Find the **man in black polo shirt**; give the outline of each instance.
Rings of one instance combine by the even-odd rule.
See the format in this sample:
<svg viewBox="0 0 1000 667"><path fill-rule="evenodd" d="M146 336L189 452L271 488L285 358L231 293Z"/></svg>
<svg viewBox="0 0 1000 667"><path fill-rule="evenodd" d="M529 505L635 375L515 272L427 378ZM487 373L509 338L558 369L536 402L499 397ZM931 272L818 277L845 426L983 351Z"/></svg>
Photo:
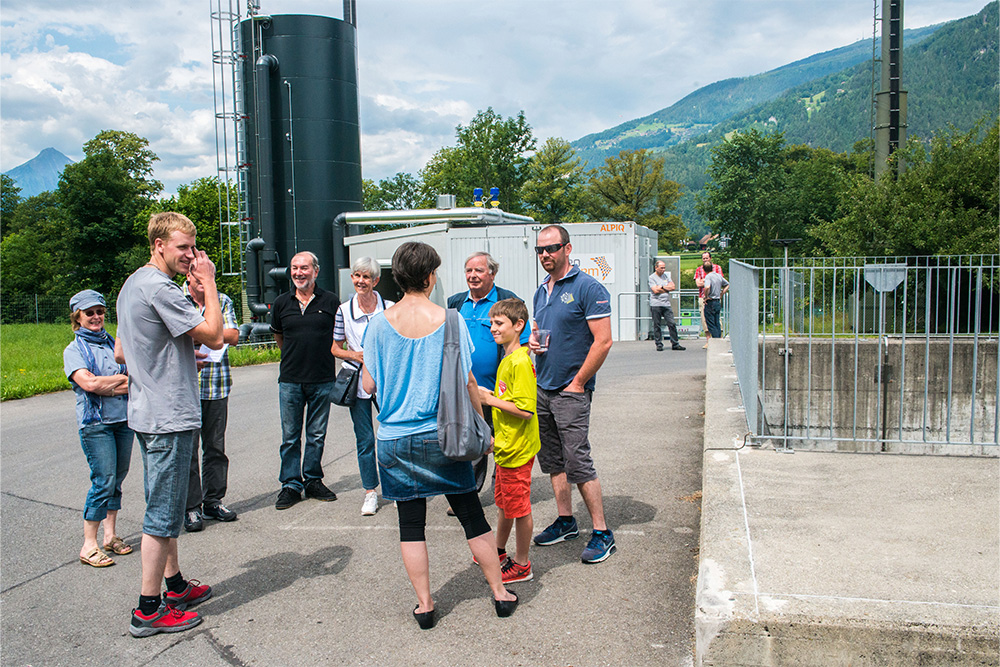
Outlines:
<svg viewBox="0 0 1000 667"><path fill-rule="evenodd" d="M339 302L337 296L316 286L316 280L320 269L317 256L309 251L296 254L290 262L290 273L294 289L280 295L273 303L271 329L281 353L279 372L279 399L282 433L279 480L282 486L275 505L278 510L287 509L301 500L303 490L306 497L324 501L336 501L336 495L322 483L322 459L330 408L330 393L335 380L335 361L332 353L334 321ZM305 414L305 448L300 447Z"/></svg>

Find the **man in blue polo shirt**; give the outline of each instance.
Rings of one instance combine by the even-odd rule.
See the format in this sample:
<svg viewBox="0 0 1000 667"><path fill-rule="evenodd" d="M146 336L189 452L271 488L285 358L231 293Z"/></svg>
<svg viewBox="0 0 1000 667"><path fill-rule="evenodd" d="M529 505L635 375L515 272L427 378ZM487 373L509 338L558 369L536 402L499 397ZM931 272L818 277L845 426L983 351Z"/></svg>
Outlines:
<svg viewBox="0 0 1000 667"><path fill-rule="evenodd" d="M580 271L569 259L572 248L568 231L560 225L549 225L539 232L535 249L542 267L548 274L534 294L534 320L529 346L536 355L538 390L537 412L541 445L538 459L541 470L550 476L559 515L553 523L534 538L535 545L546 546L577 538L579 530L572 512L572 485L576 484L591 516L593 527L592 536L580 559L585 563L600 563L616 551L613 533L605 523L601 485L594 467L588 438L590 409L596 374L612 346L609 291L594 278ZM548 349L541 351L537 338L537 330L551 331Z"/></svg>
<svg viewBox="0 0 1000 667"><path fill-rule="evenodd" d="M475 252L467 259L465 265L465 276L469 290L457 293L448 298L446 307L458 309L467 324L474 347L472 357L472 372L478 385L492 389L495 387L498 366L503 356L503 349L493 338L491 331L490 308L500 300L519 297L511 291L495 285L495 278L500 265L488 252ZM488 466L488 455L474 462L477 487L481 491L487 476ZM492 410L484 410L484 417L492 430ZM526 329L522 334L521 343L527 345L529 333Z"/></svg>

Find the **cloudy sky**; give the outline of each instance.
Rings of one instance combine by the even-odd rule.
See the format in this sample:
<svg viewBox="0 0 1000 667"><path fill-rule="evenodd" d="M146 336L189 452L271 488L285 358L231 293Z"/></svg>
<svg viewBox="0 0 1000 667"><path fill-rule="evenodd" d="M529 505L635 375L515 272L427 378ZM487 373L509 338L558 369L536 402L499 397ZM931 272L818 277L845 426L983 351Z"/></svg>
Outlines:
<svg viewBox="0 0 1000 667"><path fill-rule="evenodd" d="M454 128L490 106L506 117L523 109L537 139L558 136L571 141L668 106L698 88L724 78L752 75L871 36L873 0L495 0L488 2L449 0L358 0L358 42L364 177L378 180L400 171L416 173L437 149L454 143ZM146 137L159 158L155 174L172 193L178 184L216 173L210 7L247 9L245 0L112 0L84 3L73 0L4 0L0 13L0 171L10 170L50 145L76 161L82 157L82 144L103 129L122 129ZM915 28L967 16L981 10L987 0L906 0L905 27ZM331 0L261 0L261 13L342 15L342 2Z"/></svg>

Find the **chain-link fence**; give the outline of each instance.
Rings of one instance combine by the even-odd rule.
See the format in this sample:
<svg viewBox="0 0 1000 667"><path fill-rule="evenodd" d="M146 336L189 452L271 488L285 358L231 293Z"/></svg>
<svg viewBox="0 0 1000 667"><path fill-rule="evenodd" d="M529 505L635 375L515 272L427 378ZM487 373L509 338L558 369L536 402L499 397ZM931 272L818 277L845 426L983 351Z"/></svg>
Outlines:
<svg viewBox="0 0 1000 667"><path fill-rule="evenodd" d="M12 292L4 292L0 297L0 323L5 324L53 323L68 324L70 315L69 301L74 293L58 294L27 294ZM117 293L104 293L107 304L106 322L117 322L116 304ZM243 304L239 294L231 295L238 323L243 321Z"/></svg>

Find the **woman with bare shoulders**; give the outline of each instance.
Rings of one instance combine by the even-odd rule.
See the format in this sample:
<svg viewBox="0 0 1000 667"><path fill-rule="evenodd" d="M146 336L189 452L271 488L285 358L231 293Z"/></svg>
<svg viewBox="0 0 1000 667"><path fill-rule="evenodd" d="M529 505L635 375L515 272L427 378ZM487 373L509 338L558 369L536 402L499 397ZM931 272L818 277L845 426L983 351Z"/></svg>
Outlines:
<svg viewBox="0 0 1000 667"><path fill-rule="evenodd" d="M437 433L437 415L444 340L445 309L429 300L436 283L440 257L430 245L409 241L398 248L392 259L393 277L405 295L400 301L369 322L364 341L365 363L361 372L364 391L379 394L377 458L383 497L397 502L403 564L419 601L412 613L422 630L435 625L435 607L431 595L428 553L425 540L426 498L445 494L463 527L470 548L492 591L496 613L501 617L511 616L517 605L517 596L503 587L494 536L479 501L472 463L449 460L440 450ZM481 412L477 386L471 372L471 339L461 319L461 360L468 377L468 391L476 409Z"/></svg>

